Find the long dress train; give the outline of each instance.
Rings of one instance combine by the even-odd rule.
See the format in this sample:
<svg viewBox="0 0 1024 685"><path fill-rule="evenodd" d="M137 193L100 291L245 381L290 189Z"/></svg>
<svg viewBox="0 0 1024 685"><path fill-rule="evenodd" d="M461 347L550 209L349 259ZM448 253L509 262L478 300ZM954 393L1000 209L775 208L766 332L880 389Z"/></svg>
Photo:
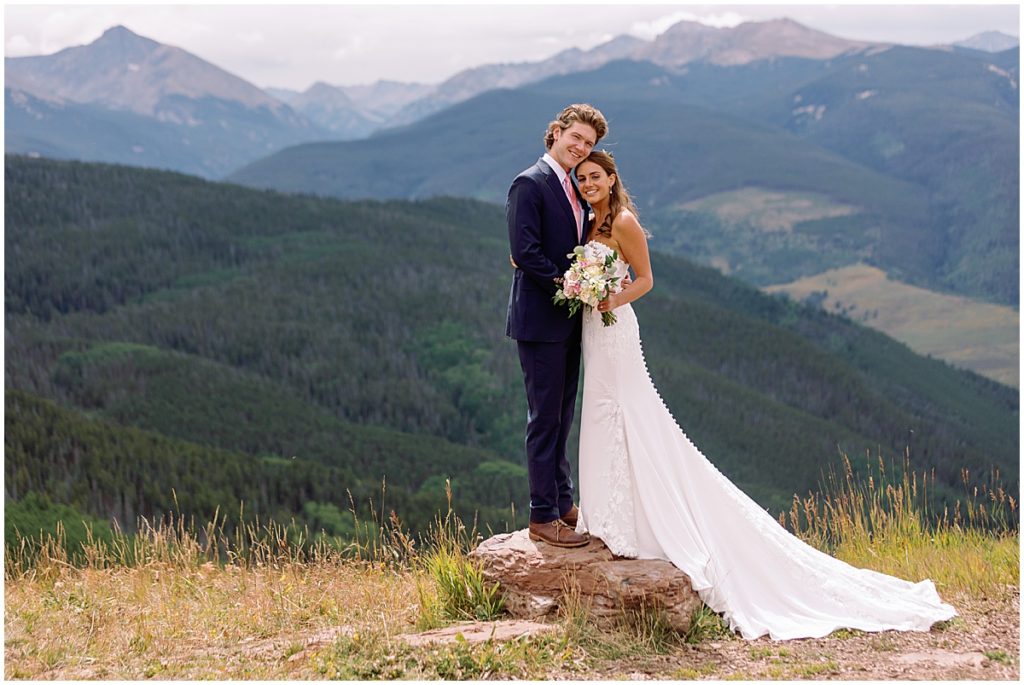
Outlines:
<svg viewBox="0 0 1024 685"><path fill-rule="evenodd" d="M911 582L847 564L809 546L788 531L716 469L683 433L660 397L648 373L641 346L638 323L631 305L616 308L617 323L605 328L597 311L585 311L583 330L584 383L579 464L580 515L577 530L601 538L615 555L668 560L689 576L701 599L747 640L768 634L773 639L821 637L841 627L877 632L888 629L926 631L935 622L952 618L957 611L940 599L932 581ZM629 267L620 259L616 265L622 274Z"/></svg>

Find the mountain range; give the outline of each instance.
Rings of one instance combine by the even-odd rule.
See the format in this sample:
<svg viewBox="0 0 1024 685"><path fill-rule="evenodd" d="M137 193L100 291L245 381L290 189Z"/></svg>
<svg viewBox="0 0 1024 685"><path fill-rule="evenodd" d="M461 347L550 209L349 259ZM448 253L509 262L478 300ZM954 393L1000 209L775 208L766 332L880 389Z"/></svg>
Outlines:
<svg viewBox="0 0 1024 685"><path fill-rule="evenodd" d="M757 60L790 57L825 59L867 47L869 43L845 40L808 28L788 19L760 22L748 22L732 28L717 28L691 21L679 21L650 42L629 36L619 36L587 51L571 48L540 62L483 66L462 71L438 85L432 93L408 105L393 117L391 124L410 123L488 90L496 88L512 88L556 76L595 69L615 60L625 59L650 62L666 68L679 68L692 62L700 61L712 64L746 64Z"/></svg>
<svg viewBox="0 0 1024 685"><path fill-rule="evenodd" d="M68 48L49 56L5 58L5 142L7 151L61 158L89 159L170 168L211 177L222 176L233 168L296 142L329 138L329 133L295 110L246 81L179 48L160 44L120 26L109 29L91 45Z"/></svg>
<svg viewBox="0 0 1024 685"><path fill-rule="evenodd" d="M405 83L382 80L369 85L355 86L335 86L322 82L317 82L302 92L285 89L267 89L268 93L288 104L338 139L354 139L363 138L386 125L404 107L434 91L435 87L427 84Z"/></svg>
<svg viewBox="0 0 1024 685"><path fill-rule="evenodd" d="M650 41L623 34L589 50L570 48L539 62L485 65L464 70L436 85L385 81L359 86L337 86L318 81L303 92L279 88L260 89L179 48L162 45L117 25L90 45L68 48L53 55L5 59L6 85L15 95L7 97L7 110L23 109L6 131L14 152L159 166L215 177L285 144L302 140L348 140L362 138L381 129L410 123L493 88L512 88L559 75L594 69L618 59L644 60L674 70L696 62L730 66L785 57L827 59L876 45L838 38L785 19L747 23L731 28L717 28L682 20ZM200 160L202 145L177 123L192 128L210 126L229 136L240 126L238 146ZM171 126L168 132L154 134L145 121L104 120L104 110L133 112ZM962 45L987 50L1016 39L994 31L965 40ZM123 128L130 143L117 145L74 144L83 137L105 140L105 130ZM71 117L85 119L90 125L77 127L74 136L66 134ZM30 96L68 109L63 117L51 107L31 103ZM172 153L156 141L170 138L185 149ZM78 110L83 103L98 109ZM251 152L247 155L244 146L247 139ZM202 143L217 137L211 134Z"/></svg>
<svg viewBox="0 0 1024 685"><path fill-rule="evenodd" d="M827 59L881 44L841 39L806 27L787 18L763 22L748 22L732 28L717 28L690 21L680 21L651 41L620 35L589 50L570 48L539 62L492 64L464 70L436 85L379 83L372 86L331 86L318 82L304 92L305 99L298 103L295 91L271 90L272 94L294 105L298 110L343 139L363 137L374 130L409 123L493 88L513 88L554 76L590 70L619 59L647 61L669 68L681 68L696 61L720 65L741 65L764 59L787 57ZM985 32L954 44L960 47L991 52L999 52L1018 46L1017 38L997 32ZM383 100L377 96L363 100L353 95L357 92L375 88L389 84L407 100L395 109L381 106ZM332 120L323 110L336 96L328 88L342 92L355 100ZM346 127L345 122L357 117L361 123Z"/></svg>

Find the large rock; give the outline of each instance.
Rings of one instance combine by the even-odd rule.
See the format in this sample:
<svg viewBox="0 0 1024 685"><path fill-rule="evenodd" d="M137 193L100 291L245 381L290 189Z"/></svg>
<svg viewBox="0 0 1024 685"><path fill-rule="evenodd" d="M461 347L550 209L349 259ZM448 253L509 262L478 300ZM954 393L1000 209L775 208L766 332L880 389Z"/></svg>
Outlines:
<svg viewBox="0 0 1024 685"><path fill-rule="evenodd" d="M595 617L605 620L620 616L625 611L656 607L661 610L672 627L679 632L688 631L694 613L702 604L688 576L666 561L617 558L599 538L592 538L588 546L571 549L561 548L530 540L527 529L496 535L484 541L471 553L471 557L481 561L486 579L500 583L508 610L514 617L532 619L556 612L566 591L578 586L581 599Z"/></svg>

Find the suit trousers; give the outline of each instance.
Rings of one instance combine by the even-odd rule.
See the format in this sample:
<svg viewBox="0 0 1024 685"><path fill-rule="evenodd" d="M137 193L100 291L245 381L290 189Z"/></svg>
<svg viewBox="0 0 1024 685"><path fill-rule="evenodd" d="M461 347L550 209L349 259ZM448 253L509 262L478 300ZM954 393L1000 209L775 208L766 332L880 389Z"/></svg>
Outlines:
<svg viewBox="0 0 1024 685"><path fill-rule="evenodd" d="M526 440L527 461L530 486L530 521L538 523L548 523L568 512L573 505L574 487L566 454L567 442L574 415L580 370L581 348L581 328L578 324L569 338L559 342L541 342L517 341L518 350L525 381L528 409Z"/></svg>

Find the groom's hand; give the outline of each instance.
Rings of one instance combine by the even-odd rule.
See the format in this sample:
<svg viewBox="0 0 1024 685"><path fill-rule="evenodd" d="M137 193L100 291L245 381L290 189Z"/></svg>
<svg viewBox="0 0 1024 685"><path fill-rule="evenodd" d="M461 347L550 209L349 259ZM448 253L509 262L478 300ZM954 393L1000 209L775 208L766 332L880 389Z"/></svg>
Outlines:
<svg viewBox="0 0 1024 685"><path fill-rule="evenodd" d="M623 278L621 282L622 289L624 290L630 286L633 282L628 272Z"/></svg>

